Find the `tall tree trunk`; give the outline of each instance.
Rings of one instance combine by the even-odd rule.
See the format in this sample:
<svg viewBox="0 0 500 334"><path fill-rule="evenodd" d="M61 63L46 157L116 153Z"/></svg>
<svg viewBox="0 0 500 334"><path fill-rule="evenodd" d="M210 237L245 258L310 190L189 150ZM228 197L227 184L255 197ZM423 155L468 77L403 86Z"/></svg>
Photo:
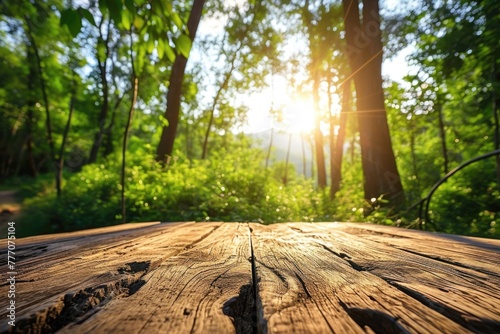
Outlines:
<svg viewBox="0 0 500 334"><path fill-rule="evenodd" d="M410 121L410 146L412 162L412 166L413 174L416 178L416 188L417 186L416 193L418 194L418 197L420 197L420 179L418 173L417 163L416 150L416 143L415 122L414 115L413 115ZM407 200L411 203L415 202L414 201L414 200L411 196L411 194L416 192L411 192L410 193L410 198Z"/></svg>
<svg viewBox="0 0 500 334"><path fill-rule="evenodd" d="M494 149L496 150L500 149L500 118L499 114L500 104L500 70L499 66L500 58L500 49L497 36L492 35L488 38L488 42L491 52L491 61L491 65L492 101L492 112L494 128L493 131L493 139ZM485 23L486 27L485 31L496 31L498 23L498 11L500 8L498 1L486 1L484 4L484 9L486 21ZM498 187L500 187L500 156L496 154L495 158Z"/></svg>
<svg viewBox="0 0 500 334"><path fill-rule="evenodd" d="M62 181L64 162L64 155L67 139L69 133L74 107L76 96L76 82L73 80L73 84L69 109L69 113L66 125L63 134L62 142L60 148L57 164L56 186L57 196L59 198L61 197L62 189ZM72 74L75 75L77 74Z"/></svg>
<svg viewBox="0 0 500 334"><path fill-rule="evenodd" d="M166 162L167 160L167 156L171 156L173 150L179 118L181 97L182 93L182 84L184 77L185 70L187 62L187 58L182 55L178 54L173 65L170 77L170 81L167 97L167 106L165 114L165 117L168 122L168 127L163 127L160 141L157 148L157 161ZM194 0L193 4L187 25L190 39L194 41L196 33L202 13L205 0Z"/></svg>
<svg viewBox="0 0 500 334"><path fill-rule="evenodd" d="M112 56L111 58L111 66L110 70L113 87L110 88L115 92L114 95L115 102L113 107L111 110L111 118L109 124L104 131L103 135L103 143L104 149L103 156L106 157L115 151L114 150L113 133L114 133L116 121L116 116L120 105L123 100L126 93L124 90L120 96L117 92L120 90L116 79L117 75L117 66ZM115 46L110 48L116 49L117 45L116 43ZM109 100L108 106L110 102Z"/></svg>
<svg viewBox="0 0 500 334"><path fill-rule="evenodd" d="M231 61L229 70L226 73L223 81L219 87L213 101L210 111L209 123L208 123L204 139L201 159L205 159L207 154L208 146L208 140L213 122L214 118L215 110L218 104L223 91L228 88L229 81L232 75L235 68L235 64L237 52L242 48L240 47L234 54L233 52L233 57Z"/></svg>
<svg viewBox="0 0 500 334"><path fill-rule="evenodd" d="M314 162L315 162L315 154L314 140L309 137L309 143L311 150L311 163L310 167L311 171L311 179L314 180L315 176Z"/></svg>
<svg viewBox="0 0 500 334"><path fill-rule="evenodd" d="M130 32L130 57L132 73L132 79L131 77L133 95L128 114L127 122L125 128L123 138L122 155L121 178L121 199L122 219L122 223L126 223L126 202L125 189L126 185L125 181L126 167L126 152L129 134L138 94L138 82L139 80L136 74L134 61L133 50L133 45L132 32Z"/></svg>
<svg viewBox="0 0 500 334"><path fill-rule="evenodd" d="M328 85L327 91L328 101L328 105L329 127L329 146L330 176L332 182L333 180L334 161L335 151L335 121L336 117L333 115L332 108L333 101L332 100L332 94L331 90L332 86L332 78L329 74L327 83ZM330 192L331 194L331 187ZM332 185L333 187L333 182Z"/></svg>
<svg viewBox="0 0 500 334"><path fill-rule="evenodd" d="M314 77L313 90L315 121L314 136L316 157L317 175L318 187L321 189L326 187L327 183L324 153L323 135L320 126L321 122L321 118L319 106L319 87L320 83L319 74L316 70Z"/></svg>
<svg viewBox="0 0 500 334"><path fill-rule="evenodd" d="M192 150L191 130L190 125L190 116L188 113L186 116L185 135L186 152L186 156L189 162L189 165L191 168L192 164L192 155L193 157Z"/></svg>
<svg viewBox="0 0 500 334"><path fill-rule="evenodd" d="M382 84L381 68L382 62L382 44L380 26L379 6L377 0L363 0L363 10L362 14L363 22L361 22L358 4L358 0L342 0L344 11L347 49L353 78L356 90L357 102L357 111L359 115L359 124L364 182L364 198L369 201L382 196L389 201L390 205L398 205L404 201L404 195L402 185L396 163L387 121Z"/></svg>
<svg viewBox="0 0 500 334"><path fill-rule="evenodd" d="M494 149L496 150L500 149L500 121L499 117L500 99L500 95L497 91L499 90L500 80L500 71L497 64L497 57L493 57L493 63L492 84L493 88L492 103L492 109L494 125ZM496 168L497 180L500 188L500 155L495 155L496 163ZM495 50L494 54L499 52Z"/></svg>
<svg viewBox="0 0 500 334"><path fill-rule="evenodd" d="M105 136L104 152L104 156L108 156L109 154L113 153L114 149L113 140L113 133L116 121L116 117L117 111L125 95L125 91L121 96L117 96L117 99L112 110L111 118L110 123L106 129L105 130L106 138Z"/></svg>
<svg viewBox="0 0 500 334"><path fill-rule="evenodd" d="M33 154L33 135L32 124L34 117L34 111L36 103L35 99L33 95L35 90L34 85L36 81L36 72L34 55L31 47L28 46L27 55L27 59L29 68L28 81L28 100L27 105L28 109L27 113L26 130L26 147L28 163L29 170L31 177L36 177L38 174Z"/></svg>
<svg viewBox="0 0 500 334"><path fill-rule="evenodd" d="M304 178L307 179L306 162L306 155L305 150L304 137L305 136L301 135L301 139L302 155L302 163Z"/></svg>
<svg viewBox="0 0 500 334"><path fill-rule="evenodd" d="M435 108L437 112L441 143L442 154L444 159L443 165L444 173L446 175L449 171L449 162L447 145L446 138L446 132L443 112L442 108L442 104L439 97L438 96L438 100L435 105Z"/></svg>
<svg viewBox="0 0 500 334"><path fill-rule="evenodd" d="M336 142L335 148L333 152L331 164L331 179L330 198L334 198L335 194L340 190L342 162L343 158L343 149L345 137L347 121L347 116L351 99L351 83L349 79L343 83L342 101L339 124L339 129Z"/></svg>
<svg viewBox="0 0 500 334"><path fill-rule="evenodd" d="M117 109L113 109L111 113L111 117L109 125L106 127L105 132L104 130L105 134L103 141L104 141L103 149L104 148L103 156L105 157L112 153L113 153L114 149L113 138L113 134L115 126L116 120Z"/></svg>
<svg viewBox="0 0 500 334"><path fill-rule="evenodd" d="M288 182L288 175L289 159L291 147L292 137L292 133L289 134L289 135L287 151L286 155L285 166L285 171L283 182L284 185L286 186Z"/></svg>
<svg viewBox="0 0 500 334"><path fill-rule="evenodd" d="M266 159L265 168L267 169L269 165L270 157L273 144L274 128L275 127L271 127L270 139L267 152Z"/></svg>
<svg viewBox="0 0 500 334"><path fill-rule="evenodd" d="M52 136L52 125L50 115L48 96L44 78L43 76L42 63L37 45L31 31L31 23L28 18L26 18L28 37L32 45L33 51L35 56L38 73L44 104L46 115L47 142L49 146L50 154L50 158L51 162L56 163L55 151L54 144Z"/></svg>
<svg viewBox="0 0 500 334"><path fill-rule="evenodd" d="M102 25L104 21L104 17L100 23L98 28L99 30L99 39L103 41L105 46L105 56L103 60L99 59L99 55L97 55L97 61L102 87L102 101L98 119L98 129L95 135L89 156L88 163L94 163L97 159L98 153L102 143L105 129L105 125L109 109L109 86L107 78L107 62L110 52L109 43L111 32L110 20L108 20L107 32L106 39L102 34Z"/></svg>

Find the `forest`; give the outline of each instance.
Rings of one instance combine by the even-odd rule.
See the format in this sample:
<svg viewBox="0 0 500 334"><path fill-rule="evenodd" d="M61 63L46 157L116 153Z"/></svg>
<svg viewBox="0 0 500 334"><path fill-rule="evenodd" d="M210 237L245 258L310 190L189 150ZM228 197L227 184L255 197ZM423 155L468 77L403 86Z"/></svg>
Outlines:
<svg viewBox="0 0 500 334"><path fill-rule="evenodd" d="M14 191L19 211L15 216L19 236L78 230L129 222L166 221L213 221L273 223L346 221L374 223L464 235L500 238L500 130L500 2L496 0L242 0L213 1L197 0L19 0L0 2L0 191ZM454 174L437 188L433 186L449 173Z"/></svg>

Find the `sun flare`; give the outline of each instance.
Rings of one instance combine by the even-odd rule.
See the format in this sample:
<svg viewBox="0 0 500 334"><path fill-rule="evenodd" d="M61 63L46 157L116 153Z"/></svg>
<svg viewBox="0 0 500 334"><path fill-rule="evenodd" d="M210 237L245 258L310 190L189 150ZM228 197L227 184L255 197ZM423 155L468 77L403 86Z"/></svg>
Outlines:
<svg viewBox="0 0 500 334"><path fill-rule="evenodd" d="M284 117L287 122L288 123L286 127L288 131L295 133L311 133L315 126L315 112L313 99L309 97L298 97L296 98L291 98L287 104L284 111Z"/></svg>
<svg viewBox="0 0 500 334"><path fill-rule="evenodd" d="M251 132L257 132L272 128L288 133L306 135L312 134L316 125L315 119L316 115L315 104L312 95L302 92L291 93L289 84L285 78L281 77L276 77L273 82L273 87L268 87L261 92L250 95L245 99L250 111L247 123L246 131ZM329 99L320 92L320 112L323 114L328 110L334 115L338 115L340 108L338 96L334 96L329 109L325 102ZM320 130L325 136L329 134L330 128L327 116L323 115L323 119L320 123Z"/></svg>

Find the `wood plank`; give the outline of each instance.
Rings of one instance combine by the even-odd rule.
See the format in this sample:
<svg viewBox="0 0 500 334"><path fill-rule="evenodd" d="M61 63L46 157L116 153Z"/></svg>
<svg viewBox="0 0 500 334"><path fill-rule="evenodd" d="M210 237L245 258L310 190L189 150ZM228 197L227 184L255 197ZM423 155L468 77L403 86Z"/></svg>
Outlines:
<svg viewBox="0 0 500 334"><path fill-rule="evenodd" d="M17 321L15 331L36 333L56 331L74 333L91 332L244 333L310 333L394 333L398 332L433 333L500 332L500 279L498 263L499 241L455 236L439 235L366 224L304 223L277 224L270 226L251 224L233 223L182 223L178 224L150 224L144 227L115 227L67 234L36 237L18 240ZM0 299L0 316L5 317L7 299ZM8 285L2 284L0 294L6 295ZM8 329L1 323L0 333Z"/></svg>
<svg viewBox="0 0 500 334"><path fill-rule="evenodd" d="M144 282L140 289L133 294L112 300L101 308L96 314L82 322L76 321L61 330L61 333L107 333L111 332L142 333L158 332L167 333L235 333L237 326L239 332L251 332L251 325L244 321L252 308L251 264L248 259L250 255L249 230L247 224L223 224L223 225L197 244L173 257L163 260L156 268L141 278ZM154 247L160 247L161 243L156 242ZM234 323L230 316L234 318Z"/></svg>
<svg viewBox="0 0 500 334"><path fill-rule="evenodd" d="M498 307L500 300L500 281L497 276L457 265L423 256L365 238L363 234L350 234L343 231L342 224L324 224L290 224L290 227L296 230L296 238L306 238L321 245L337 257L342 259L353 267L381 278L399 290L474 332L500 332L500 311ZM404 238L405 243L400 247L417 248L426 244L424 240L418 239ZM393 239L397 238L396 234Z"/></svg>
<svg viewBox="0 0 500 334"><path fill-rule="evenodd" d="M37 329L61 327L61 317L71 318L79 314L83 314L105 299L113 295L128 292L142 284L142 277L157 266L164 259L176 255L185 249L201 241L221 225L220 223L204 224L187 223L189 224L164 224L152 225L142 229L132 229L99 233L92 231L89 237L80 232L77 237L73 235L50 242L51 237L45 236L43 241L38 240L24 244L16 254L26 254L16 260L16 286L17 290L16 299L18 328L25 326ZM78 305L79 311L69 315L68 306L78 304L77 299L82 303L90 302L95 304L84 310ZM0 317L6 318L6 299L1 300ZM5 283L0 288L0 295L6 295L8 287ZM6 273L2 273L2 280L5 280ZM30 250L35 254L30 256ZM28 316L37 314L34 318ZM54 234L51 238L58 238ZM1 332L5 327L0 327Z"/></svg>
<svg viewBox="0 0 500 334"><path fill-rule="evenodd" d="M336 228L351 234L355 234L364 238L372 240L423 256L450 263L483 272L500 278L500 240L452 235L440 233L432 233L421 231L370 224L339 223ZM407 242L409 238L412 242Z"/></svg>
<svg viewBox="0 0 500 334"><path fill-rule="evenodd" d="M424 333L465 333L469 331L441 314L419 302L370 272L357 270L344 259L334 255L312 237L293 230L283 223L270 226L251 224L258 294L259 329L263 332L274 333L338 333L367 331L381 333L413 332Z"/></svg>
<svg viewBox="0 0 500 334"><path fill-rule="evenodd" d="M17 239L19 244L16 245L21 246L38 243L57 242L61 241L74 240L82 238L94 237L100 235L104 235L109 236L110 233L116 233L123 232L128 233L130 230L146 228L155 225L162 224L158 220L153 222L129 223L83 230L70 232L66 232L54 234L48 234L33 236ZM178 223L173 224L177 225Z"/></svg>

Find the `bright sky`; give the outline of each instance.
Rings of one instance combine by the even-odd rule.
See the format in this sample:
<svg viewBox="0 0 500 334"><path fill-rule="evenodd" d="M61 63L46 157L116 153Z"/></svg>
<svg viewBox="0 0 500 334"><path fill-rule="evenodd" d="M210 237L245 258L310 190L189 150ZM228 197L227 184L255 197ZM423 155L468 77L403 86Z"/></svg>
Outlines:
<svg viewBox="0 0 500 334"><path fill-rule="evenodd" d="M274 93L272 88L266 88L262 92L250 95L246 98L246 102L250 108L247 125L244 131L252 133L266 130L277 124L272 121L269 113L270 107L274 97L274 107L282 106L288 122L292 131L296 133L301 131L308 132L313 128L313 119L309 116L313 113L308 112L313 106L312 99L305 97L292 97L287 90L287 82L283 77L279 77L274 80ZM403 77L409 73L409 68L405 59L411 52L411 48L406 48L393 58L384 62L382 69L383 75L395 81L401 82Z"/></svg>
<svg viewBox="0 0 500 334"><path fill-rule="evenodd" d="M273 127L296 133L303 132L311 132L314 122L312 115L313 104L311 96L300 96L296 93L290 92L290 88L285 78L280 76L275 76L272 83L268 82L268 87L257 93L241 96L241 102L249 107L249 111L247 119L247 123L243 130L248 133L253 133L267 130ZM382 68L383 75L395 81L401 82L403 77L409 73L410 69L407 64L405 58L412 52L412 48L408 47L391 59L384 61ZM214 34L222 33L224 28L223 20L201 20L199 31ZM272 118L270 112L272 102L275 109L279 109L283 110L283 121L280 125ZM398 1L394 0L387 0L383 2L383 7L388 10L393 10L398 7ZM206 94L206 98L210 101L210 93L208 88ZM205 57L199 54L191 56L198 57ZM334 109L339 107L333 106Z"/></svg>

